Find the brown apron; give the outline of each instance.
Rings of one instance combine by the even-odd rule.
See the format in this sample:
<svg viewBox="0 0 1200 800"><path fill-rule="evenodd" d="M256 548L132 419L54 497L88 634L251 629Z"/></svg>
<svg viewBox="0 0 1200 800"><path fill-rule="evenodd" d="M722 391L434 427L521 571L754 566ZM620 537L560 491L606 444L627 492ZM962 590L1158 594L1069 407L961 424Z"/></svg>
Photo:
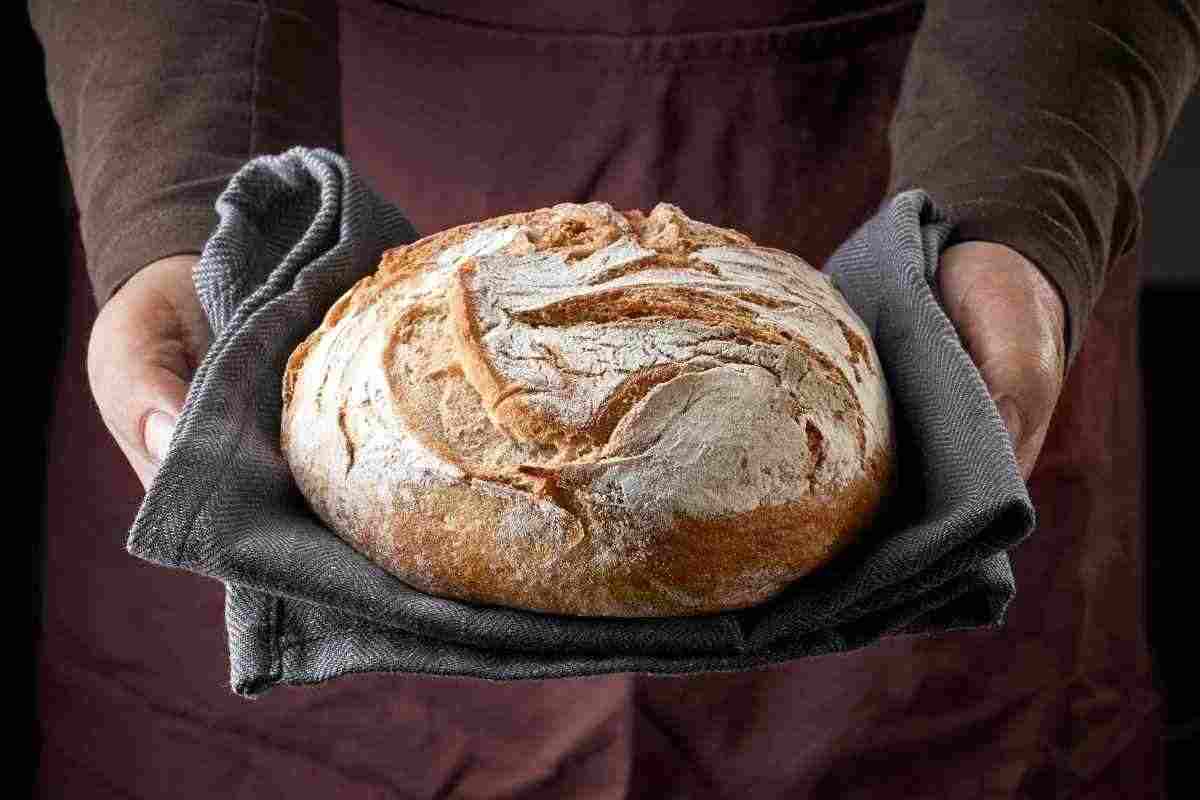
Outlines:
<svg viewBox="0 0 1200 800"><path fill-rule="evenodd" d="M1153 687L1144 630L1140 394L1135 345L1137 253L1114 265L1030 484L1041 526L1012 556L1018 591L1003 630L886 640L878 646L740 673L677 677L617 676L504 683L474 679L377 674L344 677L316 688L278 688L253 703L229 693L221 584L131 559L122 546L142 493L91 402L82 364L95 308L77 256L70 339L58 392L50 455L49 580L40 691L45 796L293 797L717 798L1152 797L1161 794L1161 702ZM421 2L462 16L376 0L348 0L341 16L345 153L376 190L399 205L423 234L481 218L568 201L604 200L623 210L669 200L699 219L744 230L762 244L792 250L818 266L877 208L889 181L888 128L921 4L788 2L687 4L683 2Z"/></svg>

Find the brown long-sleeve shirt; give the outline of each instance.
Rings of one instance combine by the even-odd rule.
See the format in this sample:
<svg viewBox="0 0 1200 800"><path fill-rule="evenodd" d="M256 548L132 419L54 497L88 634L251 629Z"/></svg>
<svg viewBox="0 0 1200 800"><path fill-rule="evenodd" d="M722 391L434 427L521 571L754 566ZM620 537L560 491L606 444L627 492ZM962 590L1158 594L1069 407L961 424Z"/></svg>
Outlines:
<svg viewBox="0 0 1200 800"><path fill-rule="evenodd" d="M1030 257L1058 286L1066 306L1069 361L1073 362L1109 266L1133 247L1141 227L1138 191L1163 147L1189 93L1200 78L1200 0L1125 2L1089 0L929 0L910 58L890 135L894 169L888 194L915 186L928 190L956 221L963 238L1002 242ZM157 258L199 250L218 222L213 203L231 175L250 157L302 145L341 149L336 3L318 0L74 0L30 0L32 21L45 49L49 97L62 131L95 298L102 306L126 278Z"/></svg>

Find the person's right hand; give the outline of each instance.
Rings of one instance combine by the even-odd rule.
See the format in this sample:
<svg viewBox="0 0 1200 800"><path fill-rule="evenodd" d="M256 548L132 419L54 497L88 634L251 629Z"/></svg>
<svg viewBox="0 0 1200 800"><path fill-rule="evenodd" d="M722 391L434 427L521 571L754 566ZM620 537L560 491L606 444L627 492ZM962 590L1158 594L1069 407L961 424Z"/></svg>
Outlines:
<svg viewBox="0 0 1200 800"><path fill-rule="evenodd" d="M192 269L199 256L178 254L152 263L130 277L101 309L90 335L87 358L88 379L102 418L145 489L150 487L171 437L193 374L212 341L211 331L193 286Z"/></svg>

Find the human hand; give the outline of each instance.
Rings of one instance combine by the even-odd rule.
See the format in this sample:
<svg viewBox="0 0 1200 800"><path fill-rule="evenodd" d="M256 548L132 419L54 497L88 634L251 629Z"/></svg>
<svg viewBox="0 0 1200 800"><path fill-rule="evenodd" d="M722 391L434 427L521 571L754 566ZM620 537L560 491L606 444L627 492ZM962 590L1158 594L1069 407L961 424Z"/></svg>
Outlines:
<svg viewBox="0 0 1200 800"><path fill-rule="evenodd" d="M150 487L169 442L193 374L212 341L211 331L193 286L192 269L199 256L180 254L151 263L128 279L101 309L89 337L87 368L91 389L105 424L146 490Z"/></svg>
<svg viewBox="0 0 1200 800"><path fill-rule="evenodd" d="M1010 435L1023 479L1028 480L1042 447L1066 375L1065 311L1057 289L1042 271L1020 253L1002 243L971 241L954 245L942 252L937 277L942 305L981 374L1000 411Z"/></svg>

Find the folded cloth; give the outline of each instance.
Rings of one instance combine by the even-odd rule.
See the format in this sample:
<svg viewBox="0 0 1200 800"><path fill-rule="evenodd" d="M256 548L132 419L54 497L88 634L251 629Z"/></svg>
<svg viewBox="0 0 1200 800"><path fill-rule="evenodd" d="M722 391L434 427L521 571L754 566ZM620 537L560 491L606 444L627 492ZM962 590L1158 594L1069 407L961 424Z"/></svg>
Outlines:
<svg viewBox="0 0 1200 800"><path fill-rule="evenodd" d="M129 553L155 563L211 576L225 583L232 690L255 698L278 684L313 684L350 673L381 671L469 676L496 680L535 679L623 672L670 674L741 670L797 658L864 647L888 635L928 634L1001 625L1016 588L1006 551L1032 532L1036 519L1000 415L933 291L938 257L955 233L923 189L892 196L834 254L824 268L870 329L892 394L899 442L900 484L897 499L871 532L825 567L757 607L700 617L631 619L570 617L438 598L413 589L351 548L316 519L295 484L280 448L281 376L288 356L343 292L377 267L382 251L419 238L404 214L374 193L339 155L326 150L294 148L281 155L255 158L233 177L216 204L220 220L194 271L195 286L215 339L195 374L164 463L141 505L126 542Z"/></svg>

